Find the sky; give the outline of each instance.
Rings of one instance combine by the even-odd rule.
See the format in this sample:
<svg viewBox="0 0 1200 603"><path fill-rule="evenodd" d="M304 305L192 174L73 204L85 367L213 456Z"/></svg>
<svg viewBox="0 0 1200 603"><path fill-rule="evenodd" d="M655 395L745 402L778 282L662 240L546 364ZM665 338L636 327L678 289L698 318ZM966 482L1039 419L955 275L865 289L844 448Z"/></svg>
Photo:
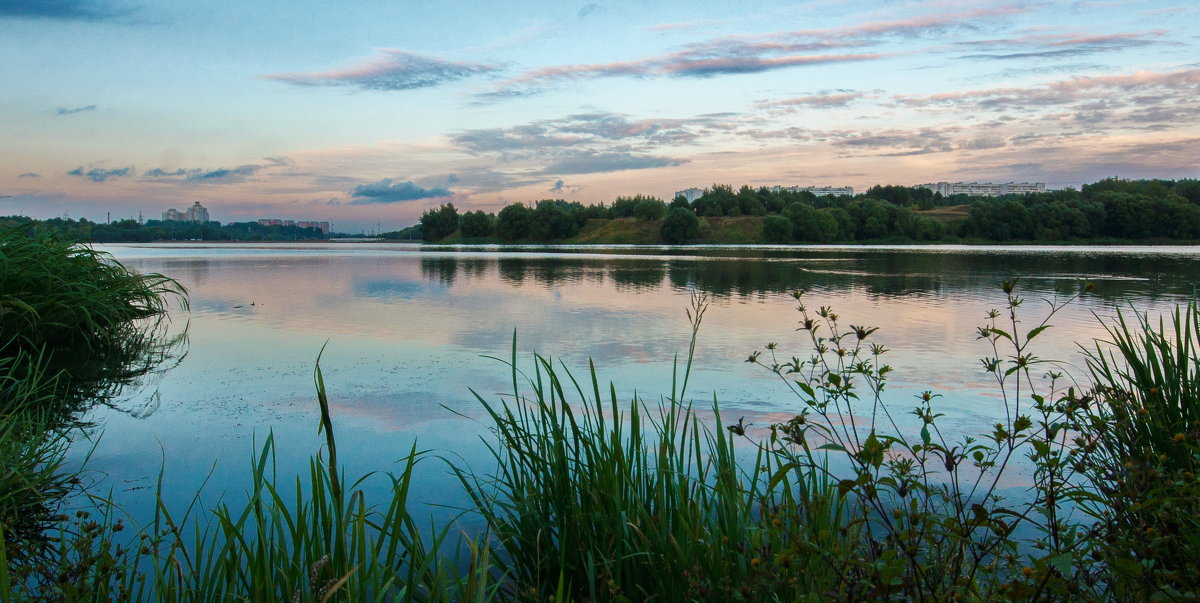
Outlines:
<svg viewBox="0 0 1200 603"><path fill-rule="evenodd" d="M428 209L450 202L461 210L496 211L509 203L552 198L609 204L617 195L650 194L669 200L677 190L713 185L854 186L952 181L1037 181L1057 189L1107 178L1200 178L1200 3L1196 0L1038 1L907 0L713 1L359 1L0 0L0 214L91 219L153 217L200 202L222 223L270 218L329 221L341 232L389 231L412 224Z"/></svg>

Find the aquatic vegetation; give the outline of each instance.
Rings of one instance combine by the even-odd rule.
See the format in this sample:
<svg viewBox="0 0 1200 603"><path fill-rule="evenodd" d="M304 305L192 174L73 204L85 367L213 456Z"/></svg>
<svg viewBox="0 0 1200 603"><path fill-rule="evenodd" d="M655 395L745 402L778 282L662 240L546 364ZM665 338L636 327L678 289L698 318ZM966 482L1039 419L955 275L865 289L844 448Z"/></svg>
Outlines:
<svg viewBox="0 0 1200 603"><path fill-rule="evenodd" d="M186 289L176 281L160 274L143 274L130 270L106 254L71 243L51 233L34 234L28 227L0 228L0 359L8 359L11 371L43 372L57 377L59 407L68 416L82 405L106 398L115 390L174 355L181 336L166 337L165 313L172 299L187 309ZM12 413L21 401L8 396L0 401L0 412Z"/></svg>
<svg viewBox="0 0 1200 603"><path fill-rule="evenodd" d="M1196 558L1200 558L1200 463L1200 306L1194 300L1185 307L1177 307L1167 323L1161 317L1156 324L1142 313L1132 323L1121 313L1115 324L1106 325L1108 339L1089 349L1088 364L1095 385L1094 402L1086 407L1086 417L1079 427L1078 446L1085 451L1078 465L1099 498L1084 508L1098 520L1097 557L1120 578L1114 582L1115 595L1123 599L1190 599L1200 594L1200 580L1195 571Z"/></svg>
<svg viewBox="0 0 1200 603"><path fill-rule="evenodd" d="M124 386L152 372L166 359L176 355L183 336L166 337L164 315L170 298L178 298L186 308L186 292L177 282L161 275L140 275L101 253L71 244L51 234L34 234L27 225L0 229L0 530L7 580L23 583L33 575L46 572L71 553L65 547L79 543L88 531L80 530L68 541L49 538L47 529L61 522L56 512L63 498L79 488L78 470L63 466L70 432L79 411L96 403L108 403Z"/></svg>
<svg viewBox="0 0 1200 603"><path fill-rule="evenodd" d="M492 420L495 440L488 445L498 468L482 477L460 467L456 469L476 508L466 510L483 516L497 551L496 562L504 571L506 596L518 600L546 600L551 597L595 601L713 601L781 599L837 590L839 577L821 557L795 545L799 541L837 550L849 549L857 532L849 529L847 509L835 488L816 473L798 474L779 468L772 454L750 442L754 462L738 463L734 449L739 433L724 429L715 402L709 422L686 401L686 390L697 333L707 302L696 296L691 311L694 337L684 366L675 373L670 396L652 405L638 397L624 411L611 384L603 386L593 365L583 382L548 358L536 357L531 376L518 370L515 340L509 365L513 375L513 394L497 403L476 396Z"/></svg>
<svg viewBox="0 0 1200 603"><path fill-rule="evenodd" d="M1065 381L1055 364L1034 356L1032 343L1058 311L1085 290L1048 299L1049 310L1041 320L1026 326L1017 312L1024 302L1012 281L1004 284L1006 308L992 311L977 335L991 348L981 365L995 380L1005 411L1003 419L981 433L952 440L939 429L938 394L927 391L918 396L911 413L918 421L905 423L894 407L884 404L882 395L892 369L885 363L887 348L875 340L875 327L847 326L832 308L810 309L797 291L800 331L806 335L812 352L807 356L782 357L775 343L748 359L777 374L799 400L802 411L789 421L774 426L773 449L795 466L826 473L853 502L855 522L863 530L865 547L837 560L852 583L851 598L899 597L908 600L1087 598L1104 592L1102 573L1086 562L1093 544L1089 527L1073 518L1071 510L1079 501L1092 499L1076 469L1077 450L1068 439L1072 427L1080 421L1086 403ZM1000 487L1002 477L1022 462L1031 475L1029 493L1023 497L1005 496ZM847 468L835 473L824 468L832 454Z"/></svg>

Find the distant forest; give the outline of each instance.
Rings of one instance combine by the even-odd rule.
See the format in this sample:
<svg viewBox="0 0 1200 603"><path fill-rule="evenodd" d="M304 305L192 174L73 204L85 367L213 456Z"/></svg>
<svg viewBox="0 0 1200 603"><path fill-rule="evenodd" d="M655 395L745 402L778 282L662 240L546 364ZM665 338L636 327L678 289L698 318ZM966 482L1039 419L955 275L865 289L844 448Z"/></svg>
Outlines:
<svg viewBox="0 0 1200 603"><path fill-rule="evenodd" d="M257 222L247 222L223 224L213 221L204 223L174 221L148 220L143 223L132 219L126 219L104 224L82 218L78 220L55 218L43 221L21 216L0 216L0 228L25 224L33 232L56 231L68 240L80 242L137 242L198 240L209 241L289 241L323 239L329 237L316 228L302 228L294 226L265 226Z"/></svg>
<svg viewBox="0 0 1200 603"><path fill-rule="evenodd" d="M973 242L1200 241L1200 181L1192 179L1175 181L1107 179L1075 189L996 197L943 196L927 189L902 186L876 186L854 197L815 196L811 193L714 185L693 202L679 196L668 203L650 196L619 197L610 205L591 205L551 198L531 204L513 203L496 214L474 211L460 213L451 203L426 211L414 227L383 235L392 239L419 239L429 242L575 242L590 229L598 233L588 241L605 242L603 221L643 222L658 239L640 241L650 243L723 242L720 231L705 225L720 218L739 218L760 224L755 242L775 243L896 242ZM610 235L620 237L621 228L608 228ZM644 240L648 228L638 230Z"/></svg>
<svg viewBox="0 0 1200 603"><path fill-rule="evenodd" d="M997 197L942 196L927 189L902 186L875 186L854 197L815 196L811 193L714 185L692 203L679 196L669 202L650 196L617 197L611 204L587 204L559 199L511 204L494 214L481 211L460 212L451 203L426 211L415 226L381 235L385 239L453 243L634 243L657 244L717 243L879 243L946 242L979 243L1012 242L1072 243L1077 242L1200 242L1200 180L1124 180L1112 178L1073 189ZM54 230L69 240L83 242L142 242L180 240L229 241L286 241L327 239L318 229L262 225L256 222L232 223L119 220L110 224L58 218L42 221L20 216L0 217L0 227L24 224L33 232Z"/></svg>

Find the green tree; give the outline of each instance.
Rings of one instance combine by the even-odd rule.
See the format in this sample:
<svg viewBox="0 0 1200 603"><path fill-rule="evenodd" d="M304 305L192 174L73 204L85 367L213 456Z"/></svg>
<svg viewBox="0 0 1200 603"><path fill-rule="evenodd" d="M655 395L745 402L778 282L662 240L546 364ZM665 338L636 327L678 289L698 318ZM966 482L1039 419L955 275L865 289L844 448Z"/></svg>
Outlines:
<svg viewBox="0 0 1200 603"><path fill-rule="evenodd" d="M653 198L646 198L639 202L634 209L633 216L639 220L645 221L662 219L667 214L667 205L660 200Z"/></svg>
<svg viewBox="0 0 1200 603"><path fill-rule="evenodd" d="M739 190L736 196L739 211L741 215L754 216L762 216L767 214L766 207L761 201L757 192L747 185L743 185Z"/></svg>
<svg viewBox="0 0 1200 603"><path fill-rule="evenodd" d="M495 228L496 235L503 241L515 241L529 237L533 210L520 203L514 203L502 209L497 216Z"/></svg>
<svg viewBox="0 0 1200 603"><path fill-rule="evenodd" d="M855 240L856 226L854 218L848 211L841 207L830 207L817 210L820 212L827 212L834 220L838 227L836 236L834 240Z"/></svg>
<svg viewBox="0 0 1200 603"><path fill-rule="evenodd" d="M789 243L793 241L794 226L791 220L786 217L778 215L764 217L763 224L763 235L765 240L772 243Z"/></svg>
<svg viewBox="0 0 1200 603"><path fill-rule="evenodd" d="M699 236L699 220L695 213L687 209L677 207L670 210L664 218L660 227L660 234L665 243L672 244L681 244L693 240Z"/></svg>
<svg viewBox="0 0 1200 603"><path fill-rule="evenodd" d="M553 200L542 200L533 212L529 231L529 235L534 239L540 241L548 241L569 238L576 235L580 229L574 215L565 202Z"/></svg>
<svg viewBox="0 0 1200 603"><path fill-rule="evenodd" d="M460 221L460 225L463 237L486 237L491 235L493 231L495 218L490 214L479 210L477 211L464 213Z"/></svg>
<svg viewBox="0 0 1200 603"><path fill-rule="evenodd" d="M459 223L459 215L454 205L450 203L439 206L439 208L426 210L420 217L423 240L428 241L438 241L448 236L458 229Z"/></svg>

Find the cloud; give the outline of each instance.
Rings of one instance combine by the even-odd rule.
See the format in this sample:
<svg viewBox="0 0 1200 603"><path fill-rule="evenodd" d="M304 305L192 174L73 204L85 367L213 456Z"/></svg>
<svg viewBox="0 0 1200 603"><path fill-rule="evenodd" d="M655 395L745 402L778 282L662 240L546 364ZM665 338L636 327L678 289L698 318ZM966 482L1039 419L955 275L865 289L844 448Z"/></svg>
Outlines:
<svg viewBox="0 0 1200 603"><path fill-rule="evenodd" d="M1063 58L1163 44L1160 39L1165 33L1162 29L1149 32L1085 36L1066 34L1048 34L1024 36L1019 38L984 40L962 42L957 45L991 51L961 56L965 59L983 59L1004 60L1038 58Z"/></svg>
<svg viewBox="0 0 1200 603"><path fill-rule="evenodd" d="M424 199L450 196L454 194L446 188L438 187L427 189L415 184L411 181L395 182L389 178L384 178L378 182L356 186L351 192L352 204L394 203Z"/></svg>
<svg viewBox="0 0 1200 603"><path fill-rule="evenodd" d="M602 10L602 7L596 3L590 3L583 6L579 11L576 18L583 19Z"/></svg>
<svg viewBox="0 0 1200 603"><path fill-rule="evenodd" d="M584 188L583 186L567 184L561 177L555 181L555 183L546 191L557 195L568 194L573 194L578 192Z"/></svg>
<svg viewBox="0 0 1200 603"><path fill-rule="evenodd" d="M497 100L535 95L546 85L565 80L623 76L628 77L678 77L705 78L719 75L755 73L790 67L876 60L887 55L876 53L850 54L812 54L771 57L753 56L703 56L695 52L683 52L670 55L632 61L595 64L553 66L530 71L497 84L493 90L480 93L475 97L481 101Z"/></svg>
<svg viewBox="0 0 1200 603"><path fill-rule="evenodd" d="M866 96L866 92L839 92L835 93L822 93L772 101L760 101L754 105L761 108L788 110L792 109L809 108L824 109L845 107L849 104Z"/></svg>
<svg viewBox="0 0 1200 603"><path fill-rule="evenodd" d="M500 151L525 151L542 148L574 145L582 141L582 137L551 133L544 122L506 128L496 128L469 130L452 137L450 141L475 154Z"/></svg>
<svg viewBox="0 0 1200 603"><path fill-rule="evenodd" d="M209 181L242 182L247 177L266 167L261 165L248 164L232 168L205 169L199 168L183 168L172 170L168 170L161 168L156 168L146 171L143 175L149 178L159 179L172 178L181 178L188 181L199 182ZM276 162L271 165L281 165Z"/></svg>
<svg viewBox="0 0 1200 603"><path fill-rule="evenodd" d="M632 119L627 115L605 112L594 112L572 115L557 119L536 121L512 127L470 130L459 133L450 139L453 143L474 154L500 154L504 160L540 155L554 149L600 147L608 149L614 143L634 145L648 151L663 146L685 144L712 132L728 130L737 114L713 114L681 119L665 118Z"/></svg>
<svg viewBox="0 0 1200 603"><path fill-rule="evenodd" d="M75 108L68 108L60 107L56 109L55 114L62 116L97 110L97 105L89 105Z"/></svg>
<svg viewBox="0 0 1200 603"><path fill-rule="evenodd" d="M810 30L785 31L759 35L726 36L686 45L674 52L631 60L605 63L558 65L530 70L496 84L492 90L476 95L477 102L489 102L535 94L562 81L611 77L671 77L704 78L732 74L757 73L794 67L880 60L894 55L880 52L845 52L878 44L895 37L912 38L929 35L941 35L952 29L972 29L992 18L1002 18L1028 12L1028 8L1019 4L951 13L942 13L897 20L864 22L850 27Z"/></svg>
<svg viewBox="0 0 1200 603"><path fill-rule="evenodd" d="M1120 128L1152 130L1195 125L1200 115L1200 68L1168 72L1139 71L1131 74L1100 76L1078 76L1037 86L955 91L928 95L898 95L893 97L899 106L961 114L999 113L1005 116L1017 115L1022 121L1032 124L1036 119L1060 127L1068 120L1089 129L1093 134Z"/></svg>
<svg viewBox="0 0 1200 603"><path fill-rule="evenodd" d="M129 177L134 175L134 169L130 167L107 169L93 168L86 170L82 166L65 173L69 175L83 177L94 182L104 182L108 180L124 177Z"/></svg>
<svg viewBox="0 0 1200 603"><path fill-rule="evenodd" d="M646 155L638 155L630 153L582 151L565 153L555 160L541 172L547 174L577 174L600 173L677 166L688 163L688 160Z"/></svg>
<svg viewBox="0 0 1200 603"><path fill-rule="evenodd" d="M0 0L0 18L14 18L60 20L89 21L101 20L120 16L126 12L116 9L105 2L96 2L88 0Z"/></svg>
<svg viewBox="0 0 1200 603"><path fill-rule="evenodd" d="M452 62L395 49L382 49L376 57L351 67L319 72L272 74L259 76L264 79L280 81L294 85L311 87L322 86L341 86L373 91L399 91L430 87L497 70L498 66L467 62Z"/></svg>
<svg viewBox="0 0 1200 603"><path fill-rule="evenodd" d="M234 168L221 168L209 171L204 171L188 175L187 179L192 181L223 180L241 179L259 170L263 166L253 165L245 165Z"/></svg>
<svg viewBox="0 0 1200 603"><path fill-rule="evenodd" d="M27 172L18 175L18 178L41 178L40 174L32 172Z"/></svg>

